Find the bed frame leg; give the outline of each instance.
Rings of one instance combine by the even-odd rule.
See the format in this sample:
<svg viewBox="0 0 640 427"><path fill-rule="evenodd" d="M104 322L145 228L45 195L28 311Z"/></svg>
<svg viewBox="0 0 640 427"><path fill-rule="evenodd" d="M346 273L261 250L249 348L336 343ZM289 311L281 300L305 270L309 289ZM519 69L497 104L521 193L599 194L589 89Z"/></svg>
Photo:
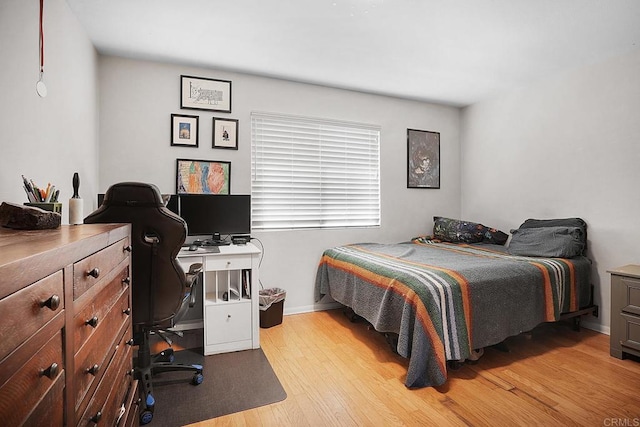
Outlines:
<svg viewBox="0 0 640 427"><path fill-rule="evenodd" d="M343 314L351 321L349 322L356 323L360 322L365 319L364 318L356 314L351 308L348 307L343 310Z"/></svg>
<svg viewBox="0 0 640 427"><path fill-rule="evenodd" d="M507 353L510 351L508 347L504 341L497 344L491 346L491 348L493 348L501 352Z"/></svg>
<svg viewBox="0 0 640 427"><path fill-rule="evenodd" d="M577 316L572 319L572 325L573 323L572 329L577 332L579 332L581 329L580 322L581 324L581 316Z"/></svg>
<svg viewBox="0 0 640 427"><path fill-rule="evenodd" d="M393 333L384 333L384 336L393 353L398 354L399 354L397 350L398 340L398 335Z"/></svg>

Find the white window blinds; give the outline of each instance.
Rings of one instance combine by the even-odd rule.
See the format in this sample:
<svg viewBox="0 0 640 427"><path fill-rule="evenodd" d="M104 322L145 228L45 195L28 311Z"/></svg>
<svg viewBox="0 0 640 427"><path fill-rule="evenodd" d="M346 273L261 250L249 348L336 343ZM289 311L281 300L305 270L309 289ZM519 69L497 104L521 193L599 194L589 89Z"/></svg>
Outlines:
<svg viewBox="0 0 640 427"><path fill-rule="evenodd" d="M263 113L252 113L252 229L283 229L380 226L379 126Z"/></svg>

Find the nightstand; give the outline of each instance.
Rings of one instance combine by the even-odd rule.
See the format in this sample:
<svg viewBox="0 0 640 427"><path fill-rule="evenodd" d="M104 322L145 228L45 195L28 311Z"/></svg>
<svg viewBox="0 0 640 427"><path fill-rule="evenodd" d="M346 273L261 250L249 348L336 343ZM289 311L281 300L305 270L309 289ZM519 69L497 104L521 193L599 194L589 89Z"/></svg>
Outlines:
<svg viewBox="0 0 640 427"><path fill-rule="evenodd" d="M640 265L628 265L607 271L611 274L611 319L610 342L610 355L623 360L628 355L640 356Z"/></svg>

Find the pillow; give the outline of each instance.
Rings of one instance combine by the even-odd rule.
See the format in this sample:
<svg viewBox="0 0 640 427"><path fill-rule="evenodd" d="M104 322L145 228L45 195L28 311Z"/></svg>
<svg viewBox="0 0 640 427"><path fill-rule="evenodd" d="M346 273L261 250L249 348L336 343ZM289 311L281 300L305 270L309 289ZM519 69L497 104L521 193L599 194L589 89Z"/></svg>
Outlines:
<svg viewBox="0 0 640 427"><path fill-rule="evenodd" d="M527 228L556 227L577 227L581 229L583 235L582 238L582 242L584 246L583 253L586 252L587 244L587 225L585 221L580 218L560 218L558 219L547 219L543 220L537 219L528 219L519 227L520 229Z"/></svg>
<svg viewBox="0 0 640 427"><path fill-rule="evenodd" d="M552 227L522 228L511 231L512 237L508 248L508 252L514 255L540 257L559 258L572 258L581 255L584 249L583 234L581 227L564 227L554 226Z"/></svg>
<svg viewBox="0 0 640 427"><path fill-rule="evenodd" d="M457 243L477 243L482 241L484 237L486 227L480 224L471 222L435 216L433 232L435 238L443 241Z"/></svg>
<svg viewBox="0 0 640 427"><path fill-rule="evenodd" d="M494 228L485 227L485 232L483 238L483 242L492 244L503 245L507 242L509 235L501 231Z"/></svg>
<svg viewBox="0 0 640 427"><path fill-rule="evenodd" d="M501 245L505 244L509 236L508 234L494 228L490 228L478 223L448 218L444 217L434 216L433 238L440 240L455 243L475 243L482 242Z"/></svg>

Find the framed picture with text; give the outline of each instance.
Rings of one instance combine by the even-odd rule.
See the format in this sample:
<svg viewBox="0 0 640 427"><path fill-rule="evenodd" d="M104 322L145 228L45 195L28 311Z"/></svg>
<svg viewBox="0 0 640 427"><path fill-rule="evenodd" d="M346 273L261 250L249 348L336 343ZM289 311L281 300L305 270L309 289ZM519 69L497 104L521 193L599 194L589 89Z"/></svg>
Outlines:
<svg viewBox="0 0 640 427"><path fill-rule="evenodd" d="M230 119L214 117L213 120L213 135L212 148L238 149L238 119Z"/></svg>
<svg viewBox="0 0 640 427"><path fill-rule="evenodd" d="M198 147L198 132L199 116L171 114L171 146L181 146Z"/></svg>
<svg viewBox="0 0 640 427"><path fill-rule="evenodd" d="M221 161L182 159L177 159L176 182L176 194L217 194L226 195L230 194L231 162Z"/></svg>
<svg viewBox="0 0 640 427"><path fill-rule="evenodd" d="M180 108L185 109L190 109L205 110L231 113L231 81L181 75L181 101Z"/></svg>
<svg viewBox="0 0 640 427"><path fill-rule="evenodd" d="M407 188L417 188L440 189L440 133L420 130L407 129Z"/></svg>

